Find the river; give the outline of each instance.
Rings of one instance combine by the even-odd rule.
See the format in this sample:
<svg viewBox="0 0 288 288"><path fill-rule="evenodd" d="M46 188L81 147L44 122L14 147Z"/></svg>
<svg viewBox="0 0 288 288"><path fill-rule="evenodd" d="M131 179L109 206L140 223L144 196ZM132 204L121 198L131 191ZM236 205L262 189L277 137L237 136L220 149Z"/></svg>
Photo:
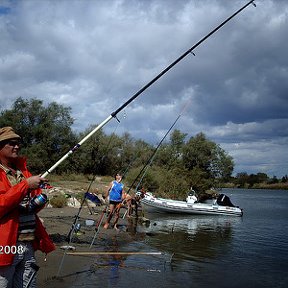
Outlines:
<svg viewBox="0 0 288 288"><path fill-rule="evenodd" d="M151 220L149 227L138 225L135 233L146 235L134 242L126 243L114 243L120 251L134 251L161 252L161 255L134 255L111 257L95 261L94 265L95 269L81 276L71 287L150 287L191 287L204 288L209 287L234 288L265 288L288 287L288 191L279 190L223 189L223 193L230 197L232 203L244 209L244 217L214 216L185 216L151 213L145 216Z"/></svg>

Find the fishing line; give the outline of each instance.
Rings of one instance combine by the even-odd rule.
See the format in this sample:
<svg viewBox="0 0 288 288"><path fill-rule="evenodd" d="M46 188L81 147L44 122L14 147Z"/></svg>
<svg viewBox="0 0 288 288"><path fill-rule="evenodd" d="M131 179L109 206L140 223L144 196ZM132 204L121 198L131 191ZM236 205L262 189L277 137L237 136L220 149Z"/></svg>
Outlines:
<svg viewBox="0 0 288 288"><path fill-rule="evenodd" d="M189 103L190 105L191 100L189 99L187 103L185 105L181 112L170 127L165 134L161 140L158 144L151 156L146 163L142 168L139 173L135 178L131 185L130 186L127 192L128 195L130 191L135 183L142 173L144 174L142 176L136 187L136 191L137 193L137 189L141 183L148 169L148 168L152 163L155 157L158 150L167 136L176 124L184 112L188 107Z"/></svg>

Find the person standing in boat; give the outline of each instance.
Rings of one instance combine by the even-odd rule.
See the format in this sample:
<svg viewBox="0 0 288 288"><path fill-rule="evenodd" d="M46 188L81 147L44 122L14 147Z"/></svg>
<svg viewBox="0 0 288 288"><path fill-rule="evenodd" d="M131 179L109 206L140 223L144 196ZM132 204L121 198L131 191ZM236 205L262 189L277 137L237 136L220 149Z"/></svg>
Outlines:
<svg viewBox="0 0 288 288"><path fill-rule="evenodd" d="M119 218L120 213L120 209L122 205L122 202L124 194L124 184L120 181L122 181L122 175L118 172L115 177L115 180L111 182L109 186L106 195L107 199L109 195L109 207L110 211L106 222L104 225L104 228L107 229L112 218L115 213L115 219L113 224L113 228L118 229L117 227L117 223Z"/></svg>

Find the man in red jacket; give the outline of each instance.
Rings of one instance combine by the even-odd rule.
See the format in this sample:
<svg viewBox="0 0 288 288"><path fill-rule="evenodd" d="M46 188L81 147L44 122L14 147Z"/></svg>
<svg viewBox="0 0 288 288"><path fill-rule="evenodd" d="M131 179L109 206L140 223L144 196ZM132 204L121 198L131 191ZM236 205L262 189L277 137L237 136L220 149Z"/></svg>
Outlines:
<svg viewBox="0 0 288 288"><path fill-rule="evenodd" d="M19 156L20 143L21 137L15 133L12 127L4 127L0 129L0 288L9 287L25 287L30 280L33 279L29 287L35 287L36 283L35 276L35 259L34 252L38 249L45 253L53 251L55 247L38 217L37 214L41 208L41 203L44 204L45 198L39 186L45 179L40 176L33 176L28 170L26 166L26 159Z"/></svg>

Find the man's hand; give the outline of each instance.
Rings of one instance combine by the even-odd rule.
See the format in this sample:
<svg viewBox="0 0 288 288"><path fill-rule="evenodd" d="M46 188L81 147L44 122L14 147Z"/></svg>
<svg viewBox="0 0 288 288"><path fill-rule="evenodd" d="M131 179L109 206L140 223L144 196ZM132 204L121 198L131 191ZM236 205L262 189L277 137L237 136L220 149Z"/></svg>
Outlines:
<svg viewBox="0 0 288 288"><path fill-rule="evenodd" d="M28 183L30 189L34 189L39 188L40 184L44 182L45 182L49 181L46 179L41 177L41 175L36 175L38 176L32 176L26 179Z"/></svg>

